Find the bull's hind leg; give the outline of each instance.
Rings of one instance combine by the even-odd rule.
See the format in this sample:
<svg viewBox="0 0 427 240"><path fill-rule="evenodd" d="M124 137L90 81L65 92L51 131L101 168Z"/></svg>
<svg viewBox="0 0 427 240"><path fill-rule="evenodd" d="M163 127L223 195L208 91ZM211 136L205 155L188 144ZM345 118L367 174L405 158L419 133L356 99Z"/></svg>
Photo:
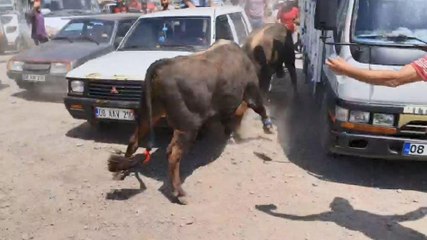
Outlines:
<svg viewBox="0 0 427 240"><path fill-rule="evenodd" d="M138 122L134 132L130 138L126 153L125 152L125 157L129 158L130 157L136 152L139 146L141 139L146 135L149 130L150 127L148 121L144 121L144 119L142 119L138 121ZM158 113L154 115L153 116L153 125L154 125L161 119L162 115Z"/></svg>
<svg viewBox="0 0 427 240"><path fill-rule="evenodd" d="M267 114L266 108L265 107L263 103L263 101L259 88L255 85L250 85L246 87L245 98L244 100L248 103L248 107L255 111L255 112L261 116L263 125L263 128L266 133L272 133L273 126L270 118Z"/></svg>
<svg viewBox="0 0 427 240"><path fill-rule="evenodd" d="M188 150L194 139L198 131L191 131L187 132L176 130L174 130L173 137L168 147L167 152L169 165L168 170L169 176L172 183L172 195L177 199L179 203L184 204L184 205L188 203L186 199L186 192L182 189L182 185L180 175L180 162L183 156Z"/></svg>

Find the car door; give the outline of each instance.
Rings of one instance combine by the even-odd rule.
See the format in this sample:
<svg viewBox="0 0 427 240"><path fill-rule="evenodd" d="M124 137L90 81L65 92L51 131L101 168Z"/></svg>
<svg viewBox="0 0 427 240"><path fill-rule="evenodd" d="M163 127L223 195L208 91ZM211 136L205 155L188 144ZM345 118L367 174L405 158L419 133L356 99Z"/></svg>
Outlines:
<svg viewBox="0 0 427 240"><path fill-rule="evenodd" d="M243 45L246 40L248 35L249 35L249 31L247 26L241 13L242 12L236 12L228 14L229 20L232 26L232 30L234 29L237 39L237 41L236 41L239 45Z"/></svg>
<svg viewBox="0 0 427 240"><path fill-rule="evenodd" d="M135 22L136 21L136 17L135 19L128 19L119 21L118 25L118 29L114 40L114 48L116 49L129 30Z"/></svg>
<svg viewBox="0 0 427 240"><path fill-rule="evenodd" d="M238 42L235 39L235 35L234 35L231 27L229 23L229 19L227 15L220 15L216 17L215 26L215 41L222 39Z"/></svg>

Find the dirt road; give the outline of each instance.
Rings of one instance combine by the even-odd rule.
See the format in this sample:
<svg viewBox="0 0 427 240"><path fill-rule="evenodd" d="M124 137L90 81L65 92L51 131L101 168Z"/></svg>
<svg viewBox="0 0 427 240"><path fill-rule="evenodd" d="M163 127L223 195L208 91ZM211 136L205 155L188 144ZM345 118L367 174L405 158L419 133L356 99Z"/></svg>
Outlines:
<svg viewBox="0 0 427 240"><path fill-rule="evenodd" d="M300 75L301 98L294 99L288 83L278 82L271 108L277 128L276 135L264 135L256 115L248 114L241 131L246 142L231 145L214 129L196 145L191 153L183 162L182 170L185 181L183 186L190 196L187 207L172 203L162 194L163 183L166 179L166 161L164 152L169 136L167 132L159 132L157 151L152 162L142 174L148 189L139 194L137 181L133 177L121 182L112 181L106 166L106 160L114 149L124 150L132 128L124 126L113 126L103 131L92 130L85 122L72 119L65 109L60 98L37 97L19 89L5 74L7 56L0 56L0 239L41 239L46 240L69 239L187 239L246 239L250 240L271 239L427 239L427 163L393 162L348 158L335 159L324 156L319 146L319 113Z"/></svg>

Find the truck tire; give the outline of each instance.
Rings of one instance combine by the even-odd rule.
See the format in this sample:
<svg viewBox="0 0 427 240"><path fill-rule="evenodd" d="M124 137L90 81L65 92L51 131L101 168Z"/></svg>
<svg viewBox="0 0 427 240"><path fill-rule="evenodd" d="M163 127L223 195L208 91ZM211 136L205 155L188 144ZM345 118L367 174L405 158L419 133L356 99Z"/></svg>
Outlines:
<svg viewBox="0 0 427 240"><path fill-rule="evenodd" d="M322 148L323 151L325 155L333 157L334 157L338 156L331 151L333 143L332 135L331 132L332 128L332 124L331 120L329 116L328 97L327 93L323 88L322 91L323 94L321 102L320 111L319 113L320 115L321 130L320 133L320 141Z"/></svg>

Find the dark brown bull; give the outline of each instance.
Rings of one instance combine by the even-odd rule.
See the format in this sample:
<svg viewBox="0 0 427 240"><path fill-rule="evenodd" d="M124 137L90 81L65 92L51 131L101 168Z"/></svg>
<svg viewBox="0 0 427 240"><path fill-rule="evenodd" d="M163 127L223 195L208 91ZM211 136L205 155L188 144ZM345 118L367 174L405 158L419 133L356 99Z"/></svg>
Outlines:
<svg viewBox="0 0 427 240"><path fill-rule="evenodd" d="M153 137L153 125L163 117L167 118L169 125L173 130L173 137L167 149L167 155L169 163L169 176L172 182L173 194L179 202L186 204L185 193L181 186L180 169L180 161L195 139L201 127L211 118L219 118L224 126L227 134L231 133L240 122L247 107L251 108L262 117L265 132L271 131L272 125L262 101L258 85L258 81L254 66L251 61L238 45L229 41L222 40L215 44L207 51L189 56L160 60L152 64L147 71L145 82L145 99L142 99L140 108L141 116L137 118L138 123L135 131L130 140L125 157L113 156L109 159L109 170L113 172L127 171L141 164L138 160L129 159L136 151L143 137L150 133L150 141L147 149L151 150Z"/></svg>
<svg viewBox="0 0 427 240"><path fill-rule="evenodd" d="M261 28L251 33L243 47L243 48L255 65L259 80L260 88L266 93L269 89L270 83L272 75L276 72L276 76L280 78L284 76L283 63L284 63L290 74L291 79L295 92L297 89L297 78L295 64L295 59L294 44L292 38L292 34L281 24L278 23L274 24L268 24Z"/></svg>

